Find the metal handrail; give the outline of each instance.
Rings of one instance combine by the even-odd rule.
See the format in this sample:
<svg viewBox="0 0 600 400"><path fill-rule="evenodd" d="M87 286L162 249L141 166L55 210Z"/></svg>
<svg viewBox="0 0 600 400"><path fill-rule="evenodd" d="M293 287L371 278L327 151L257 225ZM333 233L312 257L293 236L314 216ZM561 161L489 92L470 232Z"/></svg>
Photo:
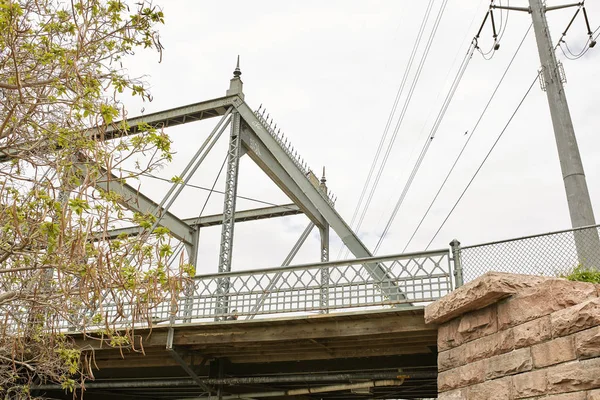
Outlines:
<svg viewBox="0 0 600 400"><path fill-rule="evenodd" d="M239 276L253 274L278 272L283 271L283 272L307 269L312 268L323 268L339 266L355 265L371 263L376 263L417 258L424 258L428 256L444 255L449 253L447 249L441 249L422 252L405 253L393 255L370 257L331 261L325 262L301 264L283 267L277 267L253 269L231 272L197 275L191 279L200 280L214 278L221 278Z"/></svg>

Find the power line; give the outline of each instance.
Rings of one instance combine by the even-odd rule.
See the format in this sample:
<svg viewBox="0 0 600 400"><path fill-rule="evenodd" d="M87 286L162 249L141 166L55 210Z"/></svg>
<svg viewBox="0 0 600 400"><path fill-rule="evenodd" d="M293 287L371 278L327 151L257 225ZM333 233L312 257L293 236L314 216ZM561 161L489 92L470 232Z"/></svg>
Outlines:
<svg viewBox="0 0 600 400"><path fill-rule="evenodd" d="M220 176L226 163L228 155L226 156L214 181L209 193L199 214L194 224L198 224L208 203ZM174 251L168 263L169 268L180 254L184 247L184 243L180 242ZM192 247L196 253L199 248ZM198 236L200 231L200 227L198 227Z"/></svg>
<svg viewBox="0 0 600 400"><path fill-rule="evenodd" d="M497 92L504 80L509 70L512 65L532 27L532 24L530 24L513 56L505 69L505 70L484 108L480 114L470 134L454 162L433 199L429 205L425 213L409 239L402 252L406 251L425 219L426 218L455 168L458 162L463 154L471 139L475 133L483 117L487 111Z"/></svg>
<svg viewBox="0 0 600 400"><path fill-rule="evenodd" d="M198 224L209 201L211 196L215 191L215 187L222 172L226 163L228 156L226 156L215 179L208 195L198 216L194 224Z"/></svg>
<svg viewBox="0 0 600 400"><path fill-rule="evenodd" d="M437 230L434 235L429 242L425 250L427 250L439 233L469 188L478 174L503 135L510 124L523 103L538 79L538 74L536 76L509 119L500 133L490 149L461 194L445 218L440 226Z"/></svg>
<svg viewBox="0 0 600 400"><path fill-rule="evenodd" d="M578 8L565 29L557 43L557 47L560 47L561 51L566 58L570 60L576 60L584 56L590 48L595 46L596 40L600 34L598 34L595 38L594 35L600 28L599 26L595 31L592 32L590 27L589 22L585 8L583 4L584 3L580 3ZM588 38L581 51L577 54L573 53L570 49L567 43L564 38L571 27L576 18L582 9L588 33Z"/></svg>
<svg viewBox="0 0 600 400"><path fill-rule="evenodd" d="M433 140L456 91L475 49L480 50L477 41L483 27L483 23L473 40L460 68L441 108L435 121L429 136L425 142L418 158L388 221L381 235L375 248L375 252L377 252L390 229L393 222L408 193ZM500 29L500 37L496 38L494 27L494 51L498 49L499 42L503 35L508 21L508 16L502 28L502 14L501 12ZM492 16L492 25L493 21L492 9L490 9L487 14ZM484 24L487 19L487 15L484 20Z"/></svg>
<svg viewBox="0 0 600 400"><path fill-rule="evenodd" d="M285 207L285 206L278 204L258 199L250 197L243 196L238 194L236 197L240 199L251 201L263 204L272 206ZM150 178L170 183L174 183L170 179L159 177L155 175L148 173L141 173L141 175ZM200 190L209 191L210 193L211 189L209 188L188 183L184 186ZM214 189L211 191L218 194L223 194L225 192ZM136 172L126 170L121 168L121 171L126 172L130 172L134 173Z"/></svg>
<svg viewBox="0 0 600 400"><path fill-rule="evenodd" d="M410 175L397 202L375 247L375 252L377 252L386 236L414 180L433 140L450 104L470 61L475 50L475 45L473 40L457 73L433 125Z"/></svg>
<svg viewBox="0 0 600 400"><path fill-rule="evenodd" d="M582 50L577 54L573 53L569 47L566 41L563 40L564 34L558 42L561 51L566 58L570 60L577 60L585 55L589 51L591 42L594 41L600 37L600 33L594 37L593 35L597 33L600 29L600 27L598 27L587 40ZM565 51L566 48L567 54ZM564 44L564 49L563 47Z"/></svg>
<svg viewBox="0 0 600 400"><path fill-rule="evenodd" d="M374 157L360 196L353 214L350 225L353 226L359 212L374 171L381 154L381 151L388 135L391 124L395 115L400 98L403 92L419 46L421 42L424 31L431 12L432 7L434 0L430 0L423 18L408 61L392 107L389 114L384 131L380 140L376 153ZM344 248L342 244L338 252L338 258L339 258Z"/></svg>
<svg viewBox="0 0 600 400"><path fill-rule="evenodd" d="M477 45L477 49L484 59L489 61L493 58L505 33L509 18L510 13L506 9L506 17L505 21L503 15L503 11L504 10L500 9L500 22L499 33L498 37L494 36L494 43L488 52L483 52ZM484 25L487 20L487 15L490 15L493 20L492 5L493 7L494 0L492 0L489 11L484 20ZM510 7L510 2L511 1L507 0L507 7ZM478 38L483 26L480 29L476 38ZM502 6L502 1L498 0L499 6ZM494 35L496 34L493 21L492 25L494 29ZM492 56L488 57L489 53Z"/></svg>
<svg viewBox="0 0 600 400"><path fill-rule="evenodd" d="M357 225L356 228L358 230L363 222L386 165L390 154L398 134L399 130L411 101L414 91L419 79L438 29L446 7L448 0L443 0L442 4L439 10L431 32L422 55L410 88L399 117L388 145L381 164L372 187Z"/></svg>

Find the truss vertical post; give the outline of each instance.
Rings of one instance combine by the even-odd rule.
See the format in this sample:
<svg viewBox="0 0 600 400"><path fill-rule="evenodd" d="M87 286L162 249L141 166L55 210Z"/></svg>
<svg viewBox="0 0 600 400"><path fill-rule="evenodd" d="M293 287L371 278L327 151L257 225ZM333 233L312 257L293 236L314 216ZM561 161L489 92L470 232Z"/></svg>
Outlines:
<svg viewBox="0 0 600 400"><path fill-rule="evenodd" d="M231 266L232 250L234 234L234 223L237 189L239 163L241 143L240 132L241 118L239 112L235 111L232 114L232 119L231 132L228 150L226 184L224 200L223 218L218 272L223 273L231 271ZM217 300L215 320L217 320L228 312L228 303L227 294L229 290L230 281L229 278L221 278L218 280L217 295Z"/></svg>
<svg viewBox="0 0 600 400"><path fill-rule="evenodd" d="M184 318L184 323L191 322L191 317L193 309L193 298L195 285L195 281L192 279L187 285L184 293L185 297L185 303L183 312ZM194 231L192 238L193 242L192 246L186 244L186 250L188 253L188 260L189 264L197 268L197 261L198 251L199 237L200 229L199 228Z"/></svg>
<svg viewBox="0 0 600 400"><path fill-rule="evenodd" d="M326 267L321 269L321 278L320 309L320 313L329 313L329 278L330 280L329 272L329 268ZM321 262L329 262L329 225L327 224L324 228L320 229L321 243Z"/></svg>

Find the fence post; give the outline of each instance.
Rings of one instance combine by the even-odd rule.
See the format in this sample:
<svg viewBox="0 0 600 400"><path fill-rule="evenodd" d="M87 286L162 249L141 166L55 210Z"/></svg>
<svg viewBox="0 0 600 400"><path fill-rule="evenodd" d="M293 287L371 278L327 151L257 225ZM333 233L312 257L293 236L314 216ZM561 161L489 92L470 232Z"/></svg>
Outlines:
<svg viewBox="0 0 600 400"><path fill-rule="evenodd" d="M464 284L463 277L461 254L460 242L455 238L450 244L451 248L454 265L454 273L456 288L460 287Z"/></svg>

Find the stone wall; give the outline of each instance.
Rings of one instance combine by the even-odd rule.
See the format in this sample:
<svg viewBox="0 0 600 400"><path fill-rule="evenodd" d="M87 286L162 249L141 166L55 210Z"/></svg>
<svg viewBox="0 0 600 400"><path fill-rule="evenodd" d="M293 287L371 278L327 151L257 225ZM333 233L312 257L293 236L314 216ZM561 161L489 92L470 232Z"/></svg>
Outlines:
<svg viewBox="0 0 600 400"><path fill-rule="evenodd" d="M427 307L425 311L426 323L438 323L438 383L439 399L449 400L470 399L487 399L600 400L600 285L567 281L562 279L495 273L488 273Z"/></svg>

